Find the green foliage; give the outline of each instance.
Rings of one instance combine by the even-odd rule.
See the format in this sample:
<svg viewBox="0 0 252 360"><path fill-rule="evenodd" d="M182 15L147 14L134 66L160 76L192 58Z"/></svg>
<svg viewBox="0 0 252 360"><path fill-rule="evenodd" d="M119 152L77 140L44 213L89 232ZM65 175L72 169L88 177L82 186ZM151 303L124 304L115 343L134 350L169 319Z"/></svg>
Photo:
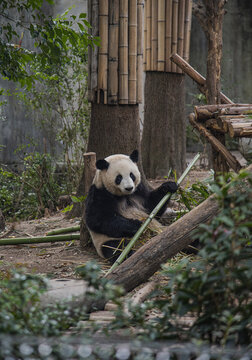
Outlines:
<svg viewBox="0 0 252 360"><path fill-rule="evenodd" d="M24 157L24 169L20 175L14 173L0 168L0 207L3 213L6 217L27 218L27 217L32 218L43 215L45 208L55 209L58 198L62 190L54 178L54 167L52 159L49 154L42 154L35 152Z"/></svg>
<svg viewBox="0 0 252 360"><path fill-rule="evenodd" d="M30 88L36 79L36 74L30 74L28 64L35 59L45 65L52 60L55 64L62 55L62 51L66 51L69 46L69 42L73 47L78 46L79 41L84 41L87 45L92 43L92 38L88 33L86 29L89 25L85 18L85 14L82 13L77 17L73 15L68 18L65 13L60 17L54 19L50 16L44 14L42 10L43 1L39 0L28 1L4 0L0 4L0 15L2 25L0 29L0 71L3 77L8 80L18 81L22 87L25 86ZM32 38L34 47L39 51L31 51L22 47L22 42L23 38L28 36ZM78 31L74 30L73 25L75 22L78 27ZM53 0L47 0L48 4L53 5Z"/></svg>
<svg viewBox="0 0 252 360"><path fill-rule="evenodd" d="M36 275L26 274L23 272L14 271L8 275L10 276L0 279L0 333L23 334L37 334L46 336L57 335L61 332L67 329L81 318L86 318L85 310L75 307L74 309L63 303L58 303L41 307L40 300L40 296L44 293L47 288L47 281Z"/></svg>
<svg viewBox="0 0 252 360"><path fill-rule="evenodd" d="M252 224L252 176L243 172L231 178L220 178L218 183L212 184L212 189L215 193L219 202L221 210L209 224L201 225L194 238L199 239L202 246L195 261L191 261L187 258L182 259L175 267L167 265L163 268L162 274L168 278L168 282L161 287L157 297L148 303L131 309L131 316L126 318L121 313L117 321L117 325L139 325L142 329L140 333L150 339L158 339L176 337L186 340L195 338L224 345L228 343L251 343L252 337L252 286L251 282L252 272L252 250L251 246L252 236L251 228ZM146 321L146 315L150 310L159 313L156 318ZM187 315L192 319L191 325L185 326L184 320Z"/></svg>

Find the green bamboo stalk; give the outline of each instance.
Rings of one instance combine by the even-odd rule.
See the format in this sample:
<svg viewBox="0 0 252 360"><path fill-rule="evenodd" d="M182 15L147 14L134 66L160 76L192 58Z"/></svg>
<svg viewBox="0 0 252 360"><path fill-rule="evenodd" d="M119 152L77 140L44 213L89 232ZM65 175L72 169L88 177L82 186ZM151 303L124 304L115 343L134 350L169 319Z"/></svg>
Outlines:
<svg viewBox="0 0 252 360"><path fill-rule="evenodd" d="M79 240L81 235L77 234L70 234L68 235L48 236L35 237L29 238L6 238L0 239L0 246L5 245L10 245L27 244L42 243L55 242L64 241Z"/></svg>
<svg viewBox="0 0 252 360"><path fill-rule="evenodd" d="M64 228L57 229L47 232L46 236L56 235L63 234L67 233L72 232L80 231L80 225L75 226L66 228Z"/></svg>
<svg viewBox="0 0 252 360"><path fill-rule="evenodd" d="M167 193L161 200L153 210L149 216L139 229L131 240L117 259L108 271L106 275L106 276L116 268L124 260L131 249L144 231L155 216L165 203L170 199L172 195L171 193ZM188 166L177 182L178 186L182 182L189 172L198 159L199 159L200 155L198 152L197 154Z"/></svg>

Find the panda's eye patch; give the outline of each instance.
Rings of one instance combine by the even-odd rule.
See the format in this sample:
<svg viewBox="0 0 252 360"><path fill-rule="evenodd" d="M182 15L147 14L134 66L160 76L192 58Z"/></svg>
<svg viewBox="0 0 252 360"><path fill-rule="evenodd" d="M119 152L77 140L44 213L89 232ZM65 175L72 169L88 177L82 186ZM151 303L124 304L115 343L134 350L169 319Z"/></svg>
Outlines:
<svg viewBox="0 0 252 360"><path fill-rule="evenodd" d="M122 179L122 175L117 175L116 179L115 180L115 184L118 185L121 183Z"/></svg>
<svg viewBox="0 0 252 360"><path fill-rule="evenodd" d="M137 180L136 179L136 177L135 176L131 171L130 176L133 181Z"/></svg>

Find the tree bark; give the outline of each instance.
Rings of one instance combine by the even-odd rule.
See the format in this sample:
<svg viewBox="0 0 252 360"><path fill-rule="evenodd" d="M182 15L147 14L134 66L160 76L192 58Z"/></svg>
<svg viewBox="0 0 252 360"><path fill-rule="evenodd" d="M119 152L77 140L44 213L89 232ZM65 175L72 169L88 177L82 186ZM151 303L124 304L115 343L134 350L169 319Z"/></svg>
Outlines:
<svg viewBox="0 0 252 360"><path fill-rule="evenodd" d="M158 72L148 72L146 73L145 90L145 115L142 142L142 151L144 171L147 177L152 178L159 176L166 176L170 168L174 169L179 176L185 168L186 140L185 103L184 75L172 73Z"/></svg>
<svg viewBox="0 0 252 360"><path fill-rule="evenodd" d="M139 285L147 281L156 271L160 269L161 265L180 251L192 242L191 235L193 230L195 230L200 224L205 223L212 219L220 209L214 194L198 206L168 227L160 234L150 240L135 253L115 269L108 277L110 279L124 287L125 291L130 291ZM252 164L246 170L252 174Z"/></svg>
<svg viewBox="0 0 252 360"><path fill-rule="evenodd" d="M139 111L138 105L107 105L92 103L91 116L91 121L88 145L88 151L95 151L97 160L113 154L120 153L130 155L134 149L139 150L139 159L138 166L141 173L142 181L148 186L143 170L142 165L140 143Z"/></svg>
<svg viewBox="0 0 252 360"><path fill-rule="evenodd" d="M3 231L5 228L5 219L1 210L0 208L0 231Z"/></svg>

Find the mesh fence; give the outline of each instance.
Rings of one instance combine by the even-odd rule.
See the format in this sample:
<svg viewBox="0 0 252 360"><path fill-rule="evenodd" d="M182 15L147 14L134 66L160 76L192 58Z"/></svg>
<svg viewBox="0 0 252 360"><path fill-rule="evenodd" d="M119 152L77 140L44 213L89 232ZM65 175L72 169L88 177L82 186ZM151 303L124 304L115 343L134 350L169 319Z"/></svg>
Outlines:
<svg viewBox="0 0 252 360"><path fill-rule="evenodd" d="M95 359L108 360L112 359L123 360L155 360L208 360L217 359L248 360L252 359L252 349L230 348L223 349L216 347L200 347L190 343L182 344L166 342L157 342L119 341L108 338L92 339L88 339L84 336L72 337L49 338L29 337L21 337L0 335L0 359L7 360L27 360L44 359L48 360L61 359Z"/></svg>

